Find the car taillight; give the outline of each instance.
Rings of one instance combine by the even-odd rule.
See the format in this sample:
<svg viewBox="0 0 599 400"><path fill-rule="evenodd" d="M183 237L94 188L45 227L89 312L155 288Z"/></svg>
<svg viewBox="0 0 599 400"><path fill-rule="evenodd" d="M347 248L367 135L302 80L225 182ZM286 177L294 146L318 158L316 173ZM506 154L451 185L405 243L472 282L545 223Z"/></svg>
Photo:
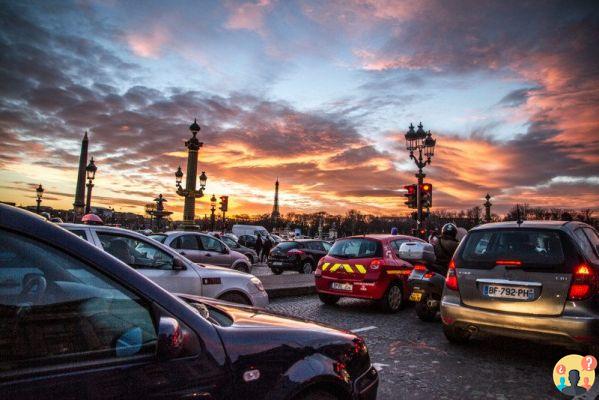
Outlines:
<svg viewBox="0 0 599 400"><path fill-rule="evenodd" d="M301 255L304 254L304 251L297 249L292 249L288 251L287 254L291 256L297 255Z"/></svg>
<svg viewBox="0 0 599 400"><path fill-rule="evenodd" d="M497 265L516 266L521 266L522 264L522 262L518 260L497 260L495 264Z"/></svg>
<svg viewBox="0 0 599 400"><path fill-rule="evenodd" d="M595 294L599 291L599 283L597 273L590 267L584 264L575 267L572 276L572 282L569 291L568 300L583 300L588 298Z"/></svg>
<svg viewBox="0 0 599 400"><path fill-rule="evenodd" d="M445 283L447 287L448 288L452 290L458 290L458 283L456 269L454 260L451 260L448 270L446 278Z"/></svg>
<svg viewBox="0 0 599 400"><path fill-rule="evenodd" d="M378 259L373 259L370 264L370 269L373 270L378 270L382 264L382 260Z"/></svg>
<svg viewBox="0 0 599 400"><path fill-rule="evenodd" d="M421 271L426 271L427 269L427 267L423 265L415 265L414 268L414 270Z"/></svg>

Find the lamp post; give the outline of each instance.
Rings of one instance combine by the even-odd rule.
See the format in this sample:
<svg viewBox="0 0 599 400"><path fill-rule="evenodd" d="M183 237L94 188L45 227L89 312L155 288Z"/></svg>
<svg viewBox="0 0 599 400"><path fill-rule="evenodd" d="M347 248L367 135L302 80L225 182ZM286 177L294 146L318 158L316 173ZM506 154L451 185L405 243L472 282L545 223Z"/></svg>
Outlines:
<svg viewBox="0 0 599 400"><path fill-rule="evenodd" d="M41 184L39 184L39 185L36 189L36 202L37 204L36 209L36 213L38 213L39 214L41 210L41 204L44 190Z"/></svg>
<svg viewBox="0 0 599 400"><path fill-rule="evenodd" d="M85 213L88 214L91 212L91 198L92 188L94 187L93 182L97 169L93 157L92 157L86 169L87 176L88 182L86 185L87 189L87 199L85 207Z"/></svg>
<svg viewBox="0 0 599 400"><path fill-rule="evenodd" d="M491 217L491 208L492 204L490 201L491 196L490 196L488 192L487 195L485 197L486 200L484 204L483 204L486 210L486 212L485 219L487 223L491 222L492 218Z"/></svg>
<svg viewBox="0 0 599 400"><path fill-rule="evenodd" d="M189 128L192 133L192 137L184 143L188 150L187 172L186 181L186 185L184 189L181 185L183 174L180 165L175 174L176 180L177 194L185 199L183 216L184 222L184 229L191 229L194 224L195 212L195 198L202 198L207 181L206 172L202 172L199 179L200 183L200 189L196 190L198 154L199 150L203 145L196 136L200 128L195 119L194 122Z"/></svg>
<svg viewBox="0 0 599 400"><path fill-rule="evenodd" d="M419 232L422 225L422 201L421 186L426 175L423 172L424 167L431 163L436 143L436 139L433 138L429 129L428 133L424 131L422 123L419 123L417 130L415 132L413 124L410 124L409 128L405 135L406 143L406 148L409 152L411 160L413 159L418 169L418 173L414 175L418 178L417 192L417 228Z"/></svg>
<svg viewBox="0 0 599 400"><path fill-rule="evenodd" d="M211 231L215 231L215 216L216 204L217 200L214 194L213 194L210 200L211 209L210 207L211 213Z"/></svg>

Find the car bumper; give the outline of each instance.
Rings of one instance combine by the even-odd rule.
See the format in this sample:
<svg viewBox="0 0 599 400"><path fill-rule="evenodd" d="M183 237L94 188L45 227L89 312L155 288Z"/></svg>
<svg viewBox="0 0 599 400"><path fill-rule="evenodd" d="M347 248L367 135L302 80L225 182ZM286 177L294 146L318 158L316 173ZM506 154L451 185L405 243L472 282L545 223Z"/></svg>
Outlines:
<svg viewBox="0 0 599 400"><path fill-rule="evenodd" d="M465 328L473 327L480 332L522 338L527 338L558 342L573 342L589 344L599 344L599 313L575 307L566 306L561 316L539 316L507 314L463 306L458 294L444 294L441 305L441 316L444 323L448 325L454 325Z"/></svg>
<svg viewBox="0 0 599 400"><path fill-rule="evenodd" d="M356 379L353 385L353 399L362 400L375 400L377 396L378 385L379 383L379 378L378 373L375 368L371 366L366 372Z"/></svg>
<svg viewBox="0 0 599 400"><path fill-rule="evenodd" d="M269 297L266 291L261 291L256 293L251 294L251 298L252 304L255 307L263 308L269 305Z"/></svg>

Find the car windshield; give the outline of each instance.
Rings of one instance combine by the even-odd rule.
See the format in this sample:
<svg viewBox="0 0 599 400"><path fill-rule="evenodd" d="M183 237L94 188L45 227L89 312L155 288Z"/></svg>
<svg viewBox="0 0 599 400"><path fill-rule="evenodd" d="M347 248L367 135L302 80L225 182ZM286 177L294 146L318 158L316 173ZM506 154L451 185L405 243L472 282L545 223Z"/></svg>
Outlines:
<svg viewBox="0 0 599 400"><path fill-rule="evenodd" d="M161 243L164 243L167 237L166 235L155 234L153 235L149 235L148 237Z"/></svg>
<svg viewBox="0 0 599 400"><path fill-rule="evenodd" d="M533 229L516 229L484 230L471 232L467 239L461 257L463 261L494 265L498 261L518 261L525 265L554 265L564 263L565 257L559 232L545 229L531 230Z"/></svg>
<svg viewBox="0 0 599 400"><path fill-rule="evenodd" d="M331 256L341 258L363 258L382 257L382 247L379 241L366 238L353 238L349 239L344 239L336 241L331 248L328 254Z"/></svg>
<svg viewBox="0 0 599 400"><path fill-rule="evenodd" d="M297 242L289 241L291 242L284 242L279 244L275 247L277 250L286 251L295 248L299 247L299 243Z"/></svg>

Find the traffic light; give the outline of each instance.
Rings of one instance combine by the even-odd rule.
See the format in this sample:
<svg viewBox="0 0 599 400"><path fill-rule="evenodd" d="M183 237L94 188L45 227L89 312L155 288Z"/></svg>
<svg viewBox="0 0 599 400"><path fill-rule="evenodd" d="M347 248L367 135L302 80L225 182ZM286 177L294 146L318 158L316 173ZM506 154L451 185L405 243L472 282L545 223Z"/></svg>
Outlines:
<svg viewBox="0 0 599 400"><path fill-rule="evenodd" d="M407 192L403 195L408 199L405 203L408 207L413 209L417 208L417 194L416 192L417 186L416 184L413 184L404 186L405 191Z"/></svg>
<svg viewBox="0 0 599 400"><path fill-rule="evenodd" d="M219 209L224 212L228 211L228 196L220 196L220 205Z"/></svg>
<svg viewBox="0 0 599 400"><path fill-rule="evenodd" d="M431 208L432 206L432 184L428 183L423 183L420 188L422 201L422 208Z"/></svg>

